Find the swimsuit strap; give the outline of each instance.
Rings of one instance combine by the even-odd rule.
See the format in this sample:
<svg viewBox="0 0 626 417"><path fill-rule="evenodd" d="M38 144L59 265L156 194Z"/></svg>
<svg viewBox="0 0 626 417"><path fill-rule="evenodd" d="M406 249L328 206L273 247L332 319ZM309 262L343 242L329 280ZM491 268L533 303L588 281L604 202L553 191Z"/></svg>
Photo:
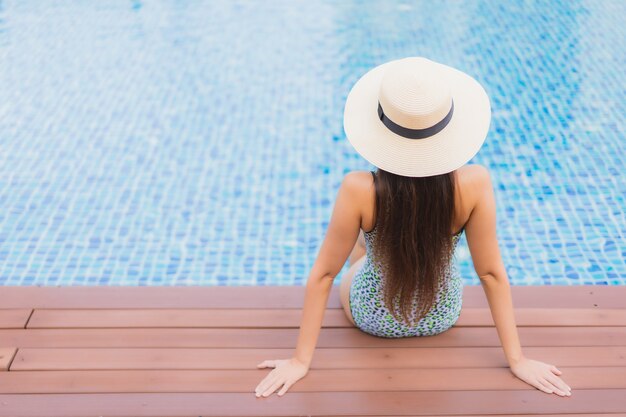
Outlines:
<svg viewBox="0 0 626 417"><path fill-rule="evenodd" d="M369 234L368 235L373 233L376 228L377 224L377 221L373 229L368 232L364 232L365 234ZM374 171L370 171L373 177L374 183L375 181L375 173Z"/></svg>

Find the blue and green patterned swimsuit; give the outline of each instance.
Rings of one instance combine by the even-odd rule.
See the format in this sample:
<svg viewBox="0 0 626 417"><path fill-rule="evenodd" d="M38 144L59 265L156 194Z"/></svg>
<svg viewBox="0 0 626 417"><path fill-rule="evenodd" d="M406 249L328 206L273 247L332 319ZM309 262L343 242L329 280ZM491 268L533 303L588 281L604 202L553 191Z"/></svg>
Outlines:
<svg viewBox="0 0 626 417"><path fill-rule="evenodd" d="M380 273L380 263L372 261L372 248L376 233L376 226L371 232L364 232L366 247L366 261L360 270L356 272L351 284L349 294L350 308L355 324L363 331L375 336L390 338L436 335L452 327L461 313L463 281L457 270L454 257L449 265L445 274L434 304L428 314L411 327L396 320L385 306L381 286L383 279ZM464 227L453 237L453 250L455 250ZM413 299L413 311L417 312L417 300ZM416 317L414 313L409 318Z"/></svg>

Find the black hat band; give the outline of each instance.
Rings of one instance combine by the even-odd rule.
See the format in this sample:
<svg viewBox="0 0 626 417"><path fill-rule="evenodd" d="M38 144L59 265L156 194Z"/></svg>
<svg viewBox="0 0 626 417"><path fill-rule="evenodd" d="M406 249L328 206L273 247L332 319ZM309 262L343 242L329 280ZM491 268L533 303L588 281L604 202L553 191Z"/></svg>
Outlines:
<svg viewBox="0 0 626 417"><path fill-rule="evenodd" d="M420 139L432 136L444 129L448 124L452 118L454 107L454 103L452 99L451 107L447 115L438 123L428 128L422 129L412 129L406 128L397 124L392 121L385 115L380 102L378 102L378 114L380 119L385 126L394 133L410 139Z"/></svg>

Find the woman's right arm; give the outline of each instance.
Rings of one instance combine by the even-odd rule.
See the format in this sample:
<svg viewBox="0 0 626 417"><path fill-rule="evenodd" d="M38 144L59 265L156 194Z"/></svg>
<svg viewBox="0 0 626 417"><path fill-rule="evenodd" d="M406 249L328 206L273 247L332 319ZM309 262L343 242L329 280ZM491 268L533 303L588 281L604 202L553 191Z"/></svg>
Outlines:
<svg viewBox="0 0 626 417"><path fill-rule="evenodd" d="M491 312L506 358L513 373L519 378L533 386L547 393L555 392L560 395L569 395L569 386L557 376L561 373L555 366L532 360L524 357L520 343L515 321L510 285L505 267L502 261L496 234L496 205L492 182L489 172L484 166L479 165L479 172L473 181L473 195L475 199L470 216L465 228L468 245L471 254L474 267L486 295Z"/></svg>
<svg viewBox="0 0 626 417"><path fill-rule="evenodd" d="M515 322L509 280L500 253L496 233L496 208L493 188L488 170L479 164L480 170L472 182L475 200L470 216L465 228L468 245L476 273L485 292L494 321L509 365L513 365L523 357Z"/></svg>

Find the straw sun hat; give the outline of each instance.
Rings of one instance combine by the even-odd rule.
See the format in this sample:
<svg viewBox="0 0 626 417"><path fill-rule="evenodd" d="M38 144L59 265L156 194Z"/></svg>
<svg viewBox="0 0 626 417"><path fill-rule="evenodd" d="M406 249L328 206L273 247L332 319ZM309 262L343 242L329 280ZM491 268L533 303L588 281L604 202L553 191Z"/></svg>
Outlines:
<svg viewBox="0 0 626 417"><path fill-rule="evenodd" d="M425 177L451 172L468 162L478 151L484 142L490 125L491 111L488 95L482 86L471 76L459 70L423 57L410 57L388 62L371 69L357 81L347 97L344 114L344 127L347 138L358 153L373 165L394 174L411 177Z"/></svg>

